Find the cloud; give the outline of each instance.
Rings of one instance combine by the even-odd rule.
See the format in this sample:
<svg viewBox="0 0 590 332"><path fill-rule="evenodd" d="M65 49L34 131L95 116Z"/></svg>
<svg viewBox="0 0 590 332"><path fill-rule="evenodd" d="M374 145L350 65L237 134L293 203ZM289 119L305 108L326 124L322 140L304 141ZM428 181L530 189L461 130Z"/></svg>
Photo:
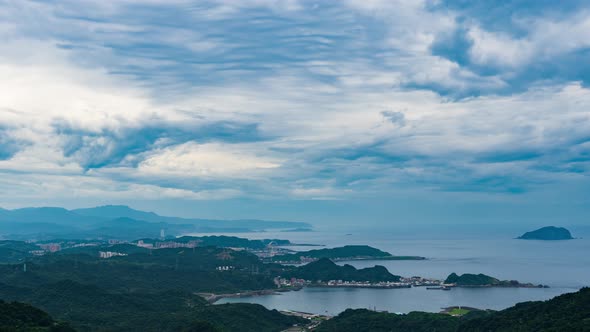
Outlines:
<svg viewBox="0 0 590 332"><path fill-rule="evenodd" d="M80 131L58 123L54 125L55 130L63 139L63 146L64 156L75 158L84 168L98 168L125 162L135 165L139 162L138 155L151 150L181 144L192 141L203 142L217 141L228 142L241 142L258 141L267 139L260 134L256 124L235 123L228 121L223 121L208 123L199 123L199 121L189 121L181 123L173 123L158 120L154 121L147 121L142 125L132 124L138 127L123 127L115 130L105 129L98 133L85 131Z"/></svg>
<svg viewBox="0 0 590 332"><path fill-rule="evenodd" d="M18 179L5 179L0 186L11 189L23 182L18 197L42 197L43 192L66 197L124 197L208 199L251 197L258 199L338 199L421 189L432 192L477 192L497 194L526 194L548 184L585 183L589 169L590 93L584 64L589 11L569 11L552 15L542 9L534 14L488 19L483 8L464 8L436 1L289 2L270 1L220 1L80 2L9 2L1 15L0 84L0 173L18 175Z"/></svg>
<svg viewBox="0 0 590 332"><path fill-rule="evenodd" d="M138 166L138 172L143 173L157 175L167 175L183 177L189 177L206 178L211 177L248 178L253 176L257 172L280 167L280 160L255 156L251 153L246 152L246 146L242 144L236 146L232 146L216 144L198 144L190 142L159 151L157 151L141 162Z"/></svg>
<svg viewBox="0 0 590 332"><path fill-rule="evenodd" d="M403 112L389 111L382 111L381 113L383 117L392 123L400 126L404 126L405 124L405 116Z"/></svg>
<svg viewBox="0 0 590 332"><path fill-rule="evenodd" d="M5 128L0 127L0 160L4 160L12 158L16 153L24 148L28 143L24 141L12 136L9 131Z"/></svg>

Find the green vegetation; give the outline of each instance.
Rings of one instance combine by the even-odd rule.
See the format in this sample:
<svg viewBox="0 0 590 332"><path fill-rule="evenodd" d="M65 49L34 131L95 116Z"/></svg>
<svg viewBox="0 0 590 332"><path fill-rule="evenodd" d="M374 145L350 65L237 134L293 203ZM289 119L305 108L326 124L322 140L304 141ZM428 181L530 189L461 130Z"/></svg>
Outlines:
<svg viewBox="0 0 590 332"><path fill-rule="evenodd" d="M37 250L41 249L38 246L21 241L15 241L5 240L0 242L0 263L15 263L22 262L28 257L33 256L28 251Z"/></svg>
<svg viewBox="0 0 590 332"><path fill-rule="evenodd" d="M29 286L69 279L80 283L91 284L107 289L119 291L139 291L152 292L156 290L182 290L192 292L236 292L244 290L256 290L273 288L274 269L280 269L280 266L262 264L256 256L247 252L211 247L148 250L144 253L131 253L127 256L114 257L107 259L100 259L98 255L73 252L69 255L66 251L34 258L27 263L27 271L24 273L22 264L12 265L0 265L0 282L17 286ZM228 266L232 268L227 271L217 271L219 266ZM92 247L82 247L74 249L87 250L98 250ZM129 245L117 245L125 247Z"/></svg>
<svg viewBox="0 0 590 332"><path fill-rule="evenodd" d="M535 285L528 283L524 284L519 282L515 280L500 280L496 278L483 274L463 274L459 276L455 273L451 273L446 279L444 283L447 284L455 284L456 286L467 287L492 287L490 286L499 287L547 287L542 285Z"/></svg>
<svg viewBox="0 0 590 332"><path fill-rule="evenodd" d="M413 256L394 256L387 252L365 245L348 245L343 247L318 249L290 254L273 256L272 260L276 262L300 262L303 257L312 258L314 259L327 258L334 260L374 259L397 259L401 260L414 259L424 259L423 257Z"/></svg>
<svg viewBox="0 0 590 332"><path fill-rule="evenodd" d="M455 307L446 312L446 313L453 316L462 316L472 311L464 308Z"/></svg>
<svg viewBox="0 0 590 332"><path fill-rule="evenodd" d="M463 274L459 276L455 273L451 273L446 279L444 283L447 284L455 284L458 286L482 286L499 285L501 280L482 274Z"/></svg>
<svg viewBox="0 0 590 332"><path fill-rule="evenodd" d="M9 303L0 300L0 331L26 331L41 332L45 331L50 332L66 332L75 331L66 324L54 321L46 312L27 304L15 302Z"/></svg>
<svg viewBox="0 0 590 332"><path fill-rule="evenodd" d="M489 331L499 332L528 331L550 332L590 331L590 288L584 288L577 292L562 295L548 301L526 302L501 311L472 311L461 317L456 317L445 314L436 314L417 312L412 312L406 315L400 315L376 312L363 309L357 310L348 309L336 317L321 324L316 331L321 332L362 332L409 331L468 332Z"/></svg>
<svg viewBox="0 0 590 332"><path fill-rule="evenodd" d="M71 326L81 331L248 331L280 331L293 325L305 323L301 318L283 315L276 311L270 311L259 305L244 304L211 305L194 293L199 292L227 293L275 288L273 278L284 268L277 264L264 264L254 255L246 251L238 251L210 246L205 247L165 249L152 250L128 244L109 245L99 241L98 245L73 247L51 254L27 258L26 271L23 263L0 265L0 299L30 303L40 308L60 320L70 322ZM127 254L106 259L98 258L100 250ZM15 250L26 244L22 242L5 242L6 249ZM215 241L240 241L244 239L225 237L207 237ZM23 249L38 249L35 245Z"/></svg>
<svg viewBox="0 0 590 332"><path fill-rule="evenodd" d="M18 288L0 284L0 297L29 302L47 311L60 319L70 322L73 327L82 331L112 330L123 331L170 331L195 330L195 326L202 326L204 322L223 331L278 331L304 321L295 317L282 315L276 311L270 311L259 305L245 304L210 305L198 296L178 291L169 291L154 293L130 292L113 292L91 285L86 285L68 280L64 280L57 283L28 288Z"/></svg>
<svg viewBox="0 0 590 332"><path fill-rule="evenodd" d="M528 232L517 238L520 239L545 240L566 240L573 239L572 235L566 228L560 227L551 226L547 226L534 231Z"/></svg>
<svg viewBox="0 0 590 332"><path fill-rule="evenodd" d="M388 281L395 282L400 280L400 276L391 274L384 266L376 266L371 268L357 269L350 265L346 264L342 266L336 264L329 259L325 258L321 259L299 267L294 267L289 271L283 272L282 277L303 279L313 281L327 281L332 280L355 281L366 281L375 282Z"/></svg>
<svg viewBox="0 0 590 332"><path fill-rule="evenodd" d="M496 312L490 312L483 316L466 320L462 325L461 331L573 331L590 331L590 288L584 288L577 292L566 294L559 296L547 301L540 301L520 303L510 308Z"/></svg>
<svg viewBox="0 0 590 332"><path fill-rule="evenodd" d="M399 315L388 313L377 312L364 309L348 309L334 318L320 324L316 332L389 332L393 331L400 332L428 332L435 331L439 332L456 331L459 325L459 320L455 317L442 314L419 312L412 312L406 315Z"/></svg>

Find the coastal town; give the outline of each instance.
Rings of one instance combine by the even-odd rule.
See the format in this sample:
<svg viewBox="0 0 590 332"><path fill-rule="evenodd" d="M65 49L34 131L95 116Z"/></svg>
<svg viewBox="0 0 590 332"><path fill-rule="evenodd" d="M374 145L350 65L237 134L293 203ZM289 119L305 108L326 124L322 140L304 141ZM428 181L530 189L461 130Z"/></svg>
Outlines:
<svg viewBox="0 0 590 332"><path fill-rule="evenodd" d="M319 280L314 281L294 278L289 278L289 279L278 277L274 280L278 289L299 289L305 287L323 287L346 288L366 288L389 289L401 288L422 287L441 287L450 286L445 284L440 280L415 276L408 278L403 277L397 282L382 281L380 282L358 281L332 280L325 281Z"/></svg>
<svg viewBox="0 0 590 332"><path fill-rule="evenodd" d="M444 280L417 276L405 277L392 275L385 268L377 266L363 270L373 270L368 274L349 265L340 266L333 262L363 259L376 259L394 257L390 254L368 246L348 246L300 252L296 252L278 245L289 245L289 241L279 240L250 240L224 236L198 237L166 238L162 232L160 239L143 239L132 241L110 240L70 240L47 242L26 242L30 249L29 254L35 257L66 250L94 255L101 259L110 259L127 256L139 250L148 251L167 249L192 249L209 246L213 243L225 249L220 255L221 263L211 268L218 272L231 273L237 268L228 261L232 252L245 251L255 255L265 263L271 263L268 259L278 256L288 260L291 255L297 259L297 264L289 260L285 266L290 266L296 269L300 266L314 266L312 272L294 272L288 269L288 273L295 273L295 276L278 276L274 278L275 289L270 291L283 291L298 290L305 287L392 289L418 287L424 287L429 290L449 290L455 287L498 287L543 288L548 286L520 282L513 280L501 280L481 274L450 275ZM333 271L328 277L322 273L326 267ZM259 267L253 268L250 273L258 273ZM226 295L211 297L216 299L228 296ZM322 257L322 255L330 256L330 258Z"/></svg>

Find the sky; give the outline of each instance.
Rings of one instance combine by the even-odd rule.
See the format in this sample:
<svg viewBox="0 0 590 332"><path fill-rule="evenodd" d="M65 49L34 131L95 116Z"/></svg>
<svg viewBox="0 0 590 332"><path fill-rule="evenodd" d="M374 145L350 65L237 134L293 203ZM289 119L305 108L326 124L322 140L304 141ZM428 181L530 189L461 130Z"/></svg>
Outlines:
<svg viewBox="0 0 590 332"><path fill-rule="evenodd" d="M125 204L170 215L216 218L255 218L304 221L330 225L358 225L548 223L589 224L590 203L590 5L587 1L522 0L518 1L409 0L317 1L296 0L194 1L182 0L58 1L0 0L0 204L5 209L29 206L62 206L70 208L107 204Z"/></svg>

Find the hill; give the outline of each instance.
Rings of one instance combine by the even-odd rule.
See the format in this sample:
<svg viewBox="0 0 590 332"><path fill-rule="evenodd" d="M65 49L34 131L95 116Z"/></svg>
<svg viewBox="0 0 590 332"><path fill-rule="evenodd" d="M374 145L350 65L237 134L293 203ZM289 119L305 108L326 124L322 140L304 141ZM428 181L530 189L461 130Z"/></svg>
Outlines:
<svg viewBox="0 0 590 332"><path fill-rule="evenodd" d="M444 314L413 312L403 315L370 311L365 309L347 310L330 320L323 322L315 331L320 332L387 332L391 331L408 332L434 331L441 332L468 332L489 331L500 332L523 331L553 332L590 331L590 288L584 288L577 292L559 296L547 301L527 302L518 304L510 308L500 311L483 311L473 312L461 317L455 317Z"/></svg>
<svg viewBox="0 0 590 332"><path fill-rule="evenodd" d="M484 274L463 274L459 276L455 273L451 273L446 279L444 283L447 284L455 284L459 286L487 286L498 285L500 284L500 280Z"/></svg>
<svg viewBox="0 0 590 332"><path fill-rule="evenodd" d="M55 282L66 279L81 283L89 283L109 290L121 292L132 290L146 292L169 290L181 290L189 292L216 292L223 293L274 288L272 266L263 264L256 256L244 251L233 251L226 249L211 247L186 248L149 250L127 245L116 245L113 250L127 251L128 255L102 259L98 257L98 247L79 247L39 257L29 258L26 273L22 264L10 264L0 265L0 282L17 287L27 287ZM232 267L227 271L218 271L219 266Z"/></svg>
<svg viewBox="0 0 590 332"><path fill-rule="evenodd" d="M52 332L66 332L75 331L66 324L57 322L47 313L39 309L27 304L16 302L8 303L0 300L0 331L34 331L41 332L45 331Z"/></svg>
<svg viewBox="0 0 590 332"><path fill-rule="evenodd" d="M304 261L306 259L316 259L326 258L337 261L348 260L378 260L382 259L393 260L397 259L401 260L412 259L424 259L424 257L412 256L394 256L387 252L365 245L347 245L342 247L318 249L299 252L283 255L277 255L271 258L273 262L290 262L295 263Z"/></svg>
<svg viewBox="0 0 590 332"><path fill-rule="evenodd" d="M151 250L127 244L116 244L108 247L114 252L126 253L126 256L116 256L105 259L98 258L98 251L104 250L101 245L76 247L38 257L30 257L25 271L22 264L0 264L0 299L30 303L44 310L58 319L70 322L73 327L82 331L279 331L306 322L298 317L285 316L274 310L268 310L261 306L248 304L210 305L195 292L229 293L274 288L273 278L282 267L276 264L262 264L258 257L245 251L235 251L217 247L171 248ZM19 247L20 243L16 242L10 246ZM221 266L227 269L217 269Z"/></svg>
<svg viewBox="0 0 590 332"><path fill-rule="evenodd" d="M563 227L547 226L533 231L527 232L520 236L518 239L537 240L568 240L573 239L572 235L571 235L570 231Z"/></svg>
<svg viewBox="0 0 590 332"><path fill-rule="evenodd" d="M336 264L327 258L322 258L318 260L299 267L294 267L289 271L284 272L281 277L302 279L312 281L328 281L332 280L353 281L359 281L379 282L386 281L395 282L399 281L401 277L390 273L385 267L379 265L369 268L357 269L350 265L346 264L342 266Z"/></svg>
<svg viewBox="0 0 590 332"><path fill-rule="evenodd" d="M192 294L178 291L166 291L154 293L108 291L97 286L83 284L69 280L63 280L58 282L23 288L17 288L0 284L0 296L32 303L62 320L68 321L73 327L81 331L204 331L200 327L207 326L209 331L279 331L305 321L296 317L283 315L275 310L267 310L263 306L251 304L208 305L204 299Z"/></svg>
<svg viewBox="0 0 590 332"><path fill-rule="evenodd" d="M461 287L527 287L531 288L534 287L548 287L541 285L535 285L528 283L521 283L515 280L500 280L496 278L483 274L466 274L458 275L455 273L451 273L444 282L446 284L454 284Z"/></svg>

